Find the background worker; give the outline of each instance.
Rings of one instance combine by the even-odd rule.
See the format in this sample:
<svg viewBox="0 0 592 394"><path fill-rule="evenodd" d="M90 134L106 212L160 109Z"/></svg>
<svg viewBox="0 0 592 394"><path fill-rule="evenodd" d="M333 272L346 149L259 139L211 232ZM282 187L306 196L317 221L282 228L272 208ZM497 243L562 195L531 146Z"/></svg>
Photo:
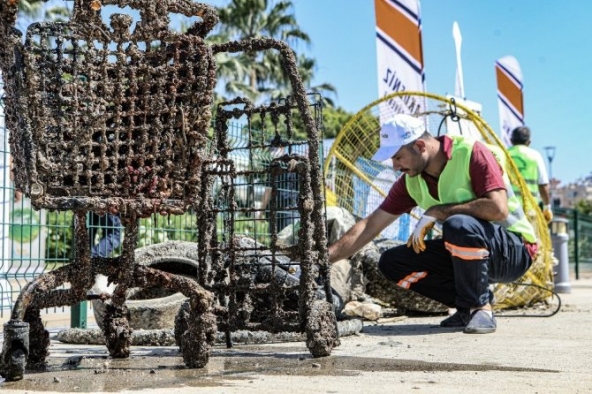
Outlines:
<svg viewBox="0 0 592 394"><path fill-rule="evenodd" d="M300 219L298 208L299 186L298 173L288 171L276 176L270 174L269 183L271 186L266 187L263 197L261 206L267 209L267 214L269 217L269 229L272 230L271 211L275 210L275 231L280 232L286 227L295 225ZM270 153L270 164L272 159L278 159L286 154L285 148L282 145L277 147L272 147ZM276 187L276 193L274 201L272 201L272 188Z"/></svg>
<svg viewBox="0 0 592 394"><path fill-rule="evenodd" d="M550 199L549 186L549 179L542 155L534 149L529 147L531 140L531 133L528 127L522 126L514 129L511 135L511 142L513 146L508 149L510 155L525 181L528 189L539 205L547 222L551 222L553 216ZM514 193L522 200L520 188L516 185L513 185Z"/></svg>
<svg viewBox="0 0 592 394"><path fill-rule="evenodd" d="M521 277L530 267L538 248L535 232L518 203L508 204L509 199L516 199L509 182L491 151L482 143L459 136L450 137L446 135L436 138L427 132L423 121L408 115L397 115L381 126L380 137L381 146L373 158L376 162L391 159L394 169L404 173L395 182L383 203L370 215L357 223L342 237L328 248L331 263L350 256L369 242L402 214L410 212L416 205L426 210L406 244L384 251L377 265L384 276L404 288L412 290L456 309L456 313L441 322L442 327L463 327L465 333L490 333L496 331L496 323L492 310L492 295L488 284L511 282ZM437 221L442 223L442 238L423 241L424 237Z"/></svg>
<svg viewBox="0 0 592 394"><path fill-rule="evenodd" d="M121 222L118 215L107 213L100 215L91 211L89 214L89 218L88 231L91 248L91 257L111 257L112 253L118 248L121 242ZM96 241L96 236L100 229L101 235L97 243Z"/></svg>
<svg viewBox="0 0 592 394"><path fill-rule="evenodd" d="M113 252L118 248L121 242L121 221L119 215L108 213L101 215L91 211L88 214L88 232L91 249L91 257L112 257ZM107 277L97 273L92 290L93 294L112 293L114 286L113 284L109 285ZM101 231L99 241L96 240L96 234Z"/></svg>

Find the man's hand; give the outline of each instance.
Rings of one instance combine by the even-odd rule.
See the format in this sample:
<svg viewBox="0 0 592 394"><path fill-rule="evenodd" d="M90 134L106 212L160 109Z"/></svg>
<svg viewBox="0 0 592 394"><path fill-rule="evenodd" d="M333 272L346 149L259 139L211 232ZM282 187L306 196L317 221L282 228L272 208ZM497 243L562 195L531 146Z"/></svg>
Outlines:
<svg viewBox="0 0 592 394"><path fill-rule="evenodd" d="M548 224L549 223L552 221L553 217L553 213L550 204L543 206L543 215Z"/></svg>
<svg viewBox="0 0 592 394"><path fill-rule="evenodd" d="M425 251L426 247L424 241L426 235L433 227L437 219L434 217L428 215L424 215L419 221L416 226L413 232L409 238L407 243L407 247L412 247L416 254Z"/></svg>

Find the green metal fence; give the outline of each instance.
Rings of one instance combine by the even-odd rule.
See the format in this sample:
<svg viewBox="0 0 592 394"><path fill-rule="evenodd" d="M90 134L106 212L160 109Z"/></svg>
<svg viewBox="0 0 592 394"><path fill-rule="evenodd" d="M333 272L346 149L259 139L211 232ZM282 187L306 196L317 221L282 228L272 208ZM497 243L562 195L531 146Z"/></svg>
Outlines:
<svg viewBox="0 0 592 394"><path fill-rule="evenodd" d="M592 272L592 216L584 214L574 209L559 208L555 208L554 213L556 217L563 217L569 220L569 237L568 241L569 255L569 261L575 272L575 278L579 279L581 272Z"/></svg>
<svg viewBox="0 0 592 394"><path fill-rule="evenodd" d="M39 274L49 271L69 262L73 249L73 221L71 212L53 212L35 211L27 206L26 200L17 202L13 198L7 206L10 211L8 226L2 226L9 229L9 236L3 239L3 249L7 254L3 255L0 276L0 318L12 308L14 301L25 285ZM173 240L196 241L196 215L190 212L180 216L161 216L157 214L141 220L138 247ZM105 233L117 229L114 227L88 224L89 230L96 229L96 234L92 244L97 244ZM118 255L120 251L120 246L113 250L112 255ZM25 210L25 214L18 213Z"/></svg>

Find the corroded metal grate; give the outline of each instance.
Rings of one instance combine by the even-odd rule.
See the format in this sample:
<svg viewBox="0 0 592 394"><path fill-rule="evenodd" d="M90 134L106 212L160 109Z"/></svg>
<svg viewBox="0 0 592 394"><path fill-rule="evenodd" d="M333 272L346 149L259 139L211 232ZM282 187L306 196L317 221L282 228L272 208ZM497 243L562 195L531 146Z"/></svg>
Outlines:
<svg viewBox="0 0 592 394"><path fill-rule="evenodd" d="M302 124L299 112L291 99L269 105L255 106L244 98L218 105L212 158L204 163L202 179L204 190L201 210L206 216L199 222L200 262L199 283L219 297L219 328L227 332L239 329L262 330L273 332L300 331L304 328L310 306L316 302L332 304L332 296L328 282L328 264L319 259L322 239L315 243L315 230L324 229L324 210L314 213L312 168L320 163L311 163L309 140L297 139L295 124ZM242 141L238 144L228 127L231 119L242 121ZM255 197L244 202L243 195L262 196L255 188L265 189L268 198L263 204ZM320 101L310 105L313 111L320 114L321 108ZM321 116L315 118L315 127L320 130Z"/></svg>
<svg viewBox="0 0 592 394"><path fill-rule="evenodd" d="M27 115L18 119L23 132L15 134L13 139L17 187L30 193L36 206L48 208L66 208L72 205L68 198L75 198L90 210L104 210L105 202L91 198L112 199L107 203L113 208L124 208L125 200L159 200L142 208L180 213L184 207L195 200L199 186L199 170L211 114L212 93L215 83L215 63L210 49L199 35L171 32L168 27L168 7L189 15L204 15L212 10L203 5L180 1L144 2L139 1L103 2L142 6L142 20L132 29L132 17L124 14L113 14L108 27L88 2L77 0L73 19L66 23L35 23L28 29L23 46L17 46L14 72L16 83L13 90L17 113Z"/></svg>

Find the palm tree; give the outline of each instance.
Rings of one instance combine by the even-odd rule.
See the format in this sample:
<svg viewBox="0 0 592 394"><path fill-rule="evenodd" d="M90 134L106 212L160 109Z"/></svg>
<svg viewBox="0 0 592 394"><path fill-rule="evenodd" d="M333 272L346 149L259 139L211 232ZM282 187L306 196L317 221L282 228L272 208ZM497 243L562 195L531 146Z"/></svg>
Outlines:
<svg viewBox="0 0 592 394"><path fill-rule="evenodd" d="M19 29L24 31L31 23L40 20L54 21L63 20L71 16L71 11L67 6L48 4L43 0L19 0L18 4L19 20L17 23Z"/></svg>
<svg viewBox="0 0 592 394"><path fill-rule="evenodd" d="M43 3L42 0L22 0L18 2L18 8L19 12L27 16L34 17L39 15L43 7Z"/></svg>
<svg viewBox="0 0 592 394"><path fill-rule="evenodd" d="M251 89L250 85L245 82L247 77L250 59L246 54L240 54L216 53L217 78L224 81L224 92L230 95L235 96L239 94L244 94L249 98L254 99L258 96L258 92ZM230 41L228 32L222 32L205 38L209 44L220 44ZM215 102L220 101L221 97L215 97ZM186 30L186 26L181 26L182 31Z"/></svg>
<svg viewBox="0 0 592 394"><path fill-rule="evenodd" d="M293 6L292 1L288 0L279 1L272 5L269 0L231 0L228 6L218 8L220 19L218 34L223 34L230 40L240 40L266 36L286 41L289 45L294 46L301 42L310 43L310 37L299 28L292 10ZM286 82L276 79L281 76L273 70L281 68L278 57L266 53L248 52L240 61L248 72L244 79L250 89L249 95L261 92L270 83Z"/></svg>
<svg viewBox="0 0 592 394"><path fill-rule="evenodd" d="M43 7L44 3L40 0L23 0L18 2L19 21L17 21L17 25L20 30L25 30L26 28L31 22L40 17Z"/></svg>
<svg viewBox="0 0 592 394"><path fill-rule="evenodd" d="M50 21L66 21L70 19L72 15L72 9L65 5L61 6L57 5L47 5L44 10L45 12L44 19Z"/></svg>
<svg viewBox="0 0 592 394"><path fill-rule="evenodd" d="M309 92L319 93L321 95L323 105L333 107L334 103L331 97L337 96L336 88L331 84L327 83L323 83L316 85L312 85L315 73L317 69L317 63L315 59L302 54L297 57L297 66L304 88ZM291 94L291 88L288 76L283 68L275 68L276 72L282 74L275 77L274 80L278 81L277 87L268 89L270 95L273 100L281 97L285 97Z"/></svg>

